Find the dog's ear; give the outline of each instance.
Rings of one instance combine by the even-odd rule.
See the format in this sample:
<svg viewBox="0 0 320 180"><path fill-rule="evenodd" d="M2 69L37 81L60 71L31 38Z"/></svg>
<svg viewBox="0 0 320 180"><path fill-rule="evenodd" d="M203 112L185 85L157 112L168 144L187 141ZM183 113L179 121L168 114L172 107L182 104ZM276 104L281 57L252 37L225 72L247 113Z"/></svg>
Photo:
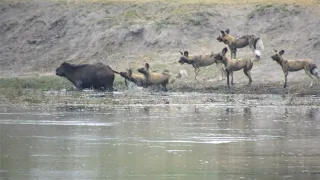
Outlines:
<svg viewBox="0 0 320 180"><path fill-rule="evenodd" d="M276 49L272 49L277 53L278 51Z"/></svg>
<svg viewBox="0 0 320 180"><path fill-rule="evenodd" d="M229 34L230 33L230 29L226 29L225 32L225 33Z"/></svg>
<svg viewBox="0 0 320 180"><path fill-rule="evenodd" d="M150 66L147 62L145 65L146 70L149 70Z"/></svg>
<svg viewBox="0 0 320 180"><path fill-rule="evenodd" d="M130 69L127 70L129 76L133 75L132 74L132 70Z"/></svg>
<svg viewBox="0 0 320 180"><path fill-rule="evenodd" d="M184 54L180 51L179 51L182 56Z"/></svg>
<svg viewBox="0 0 320 180"><path fill-rule="evenodd" d="M220 30L222 35L224 36L225 35L225 31L221 30Z"/></svg>
<svg viewBox="0 0 320 180"><path fill-rule="evenodd" d="M223 47L222 54L225 55L227 53L228 49L226 46L224 49Z"/></svg>
<svg viewBox="0 0 320 180"><path fill-rule="evenodd" d="M184 51L184 56L188 58L188 51Z"/></svg>
<svg viewBox="0 0 320 180"><path fill-rule="evenodd" d="M281 55L283 55L285 51L283 50L282 49L279 53L279 55L283 56Z"/></svg>

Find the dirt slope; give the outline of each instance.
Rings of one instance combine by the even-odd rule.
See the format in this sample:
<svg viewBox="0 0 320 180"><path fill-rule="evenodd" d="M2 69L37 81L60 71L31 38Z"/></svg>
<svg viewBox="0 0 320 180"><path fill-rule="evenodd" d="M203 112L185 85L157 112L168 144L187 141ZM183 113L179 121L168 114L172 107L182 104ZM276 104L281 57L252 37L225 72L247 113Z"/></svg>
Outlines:
<svg viewBox="0 0 320 180"><path fill-rule="evenodd" d="M254 81L267 82L283 82L283 76L281 68L269 58L273 53L273 48L284 49L286 58L313 58L320 67L320 28L319 7L301 7L289 5L209 5L166 3L153 2L136 4L137 3L82 3L71 1L49 1L35 0L13 1L4 0L0 2L0 69L2 75L19 75L27 73L54 73L54 69L64 61L69 61L74 63L95 62L99 61L111 65L114 69L121 70L128 67L140 67L144 62L148 62L156 69L168 69L175 73L180 68L188 70L190 77L194 75L192 67L186 65L182 66L177 63L179 56L178 51L188 50L191 54L206 53L212 51L217 52L226 46L216 40L220 29L231 28L231 35L240 36L247 34L254 34L259 36L263 39L265 47L262 60L255 65L252 73ZM289 81L304 79L308 79L303 72L289 74ZM238 49L238 57L251 54L249 48ZM237 81L248 81L240 71L236 76ZM210 72L211 68L207 68L201 78L206 79L205 74L214 77Z"/></svg>

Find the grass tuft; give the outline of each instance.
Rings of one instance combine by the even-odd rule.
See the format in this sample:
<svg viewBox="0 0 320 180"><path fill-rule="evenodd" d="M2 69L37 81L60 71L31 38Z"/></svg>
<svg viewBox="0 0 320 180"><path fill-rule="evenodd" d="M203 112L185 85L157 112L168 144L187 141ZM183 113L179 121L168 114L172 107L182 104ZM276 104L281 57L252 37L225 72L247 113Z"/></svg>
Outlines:
<svg viewBox="0 0 320 180"><path fill-rule="evenodd" d="M279 5L269 4L267 5L258 5L257 8L256 8L249 13L247 17L250 19L251 19L257 16L262 16L268 13L272 13L272 14L276 13L280 13L285 16L293 16L298 15L301 11L297 9L289 9L287 5Z"/></svg>

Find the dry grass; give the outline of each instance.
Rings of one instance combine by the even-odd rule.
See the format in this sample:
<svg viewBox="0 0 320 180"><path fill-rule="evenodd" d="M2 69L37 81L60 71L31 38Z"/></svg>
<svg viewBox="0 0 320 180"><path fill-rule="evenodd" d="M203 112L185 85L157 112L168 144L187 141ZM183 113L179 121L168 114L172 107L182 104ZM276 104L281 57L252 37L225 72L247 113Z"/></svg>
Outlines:
<svg viewBox="0 0 320 180"><path fill-rule="evenodd" d="M275 0L223 0L225 1L217 0L72 0L74 1L67 1L69 2L80 2L93 3L98 2L107 3L114 2L112 3L118 2L116 3L127 2L138 3L157 2L161 2L179 4L245 4L274 4L292 4L305 6L318 5L320 4L320 0L281 0L283 1ZM66 1L68 0L55 0L58 1Z"/></svg>

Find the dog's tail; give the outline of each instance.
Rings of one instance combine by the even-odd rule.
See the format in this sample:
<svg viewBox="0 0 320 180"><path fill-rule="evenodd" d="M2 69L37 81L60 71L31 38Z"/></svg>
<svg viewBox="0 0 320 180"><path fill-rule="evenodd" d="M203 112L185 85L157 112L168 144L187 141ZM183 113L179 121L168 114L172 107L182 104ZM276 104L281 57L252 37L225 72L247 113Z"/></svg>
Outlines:
<svg viewBox="0 0 320 180"><path fill-rule="evenodd" d="M178 79L183 78L187 78L188 76L188 74L186 70L183 69L181 70L176 74L176 78Z"/></svg>
<svg viewBox="0 0 320 180"><path fill-rule="evenodd" d="M316 64L311 64L309 65L310 73L315 76L319 79L320 77L320 73L318 68L317 68Z"/></svg>
<svg viewBox="0 0 320 180"><path fill-rule="evenodd" d="M188 76L187 71L183 69L181 70L176 74L175 75L172 73L168 71L170 70L164 70L162 73L171 77L169 77L169 82L167 83L171 84L176 83L174 82L178 79L187 78Z"/></svg>
<svg viewBox="0 0 320 180"><path fill-rule="evenodd" d="M259 60L262 54L263 49L264 51L264 45L262 39L258 37L256 40L253 51L257 58L258 56Z"/></svg>
<svg viewBox="0 0 320 180"><path fill-rule="evenodd" d="M172 73L168 70L166 69L162 71L162 74L169 76L169 79L168 83L171 84L175 82L175 77L173 77Z"/></svg>

